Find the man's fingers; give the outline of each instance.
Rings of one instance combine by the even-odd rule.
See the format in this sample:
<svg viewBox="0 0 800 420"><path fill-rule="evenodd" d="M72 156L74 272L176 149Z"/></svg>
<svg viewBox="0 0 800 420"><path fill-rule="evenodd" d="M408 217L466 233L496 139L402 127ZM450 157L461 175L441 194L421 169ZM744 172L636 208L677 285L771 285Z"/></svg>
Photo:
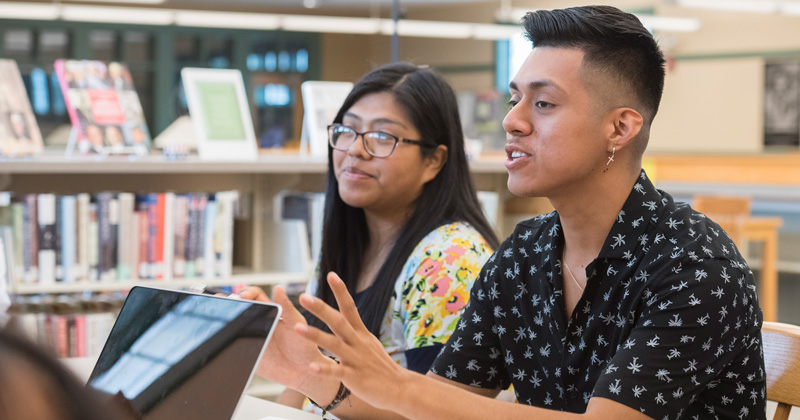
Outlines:
<svg viewBox="0 0 800 420"><path fill-rule="evenodd" d="M344 283L338 275L333 272L328 272L327 279L336 299L339 309L354 330L359 331L367 330L361 319L356 306Z"/></svg>
<svg viewBox="0 0 800 420"><path fill-rule="evenodd" d="M337 355L340 359L348 357L348 347L346 343L335 335L321 331L317 328L303 324L296 324L295 331L299 334L315 344L331 353Z"/></svg>
<svg viewBox="0 0 800 420"><path fill-rule="evenodd" d="M333 377L339 379L343 379L343 367L334 361L332 360L324 363L314 362L309 365L309 370L314 374Z"/></svg>
<svg viewBox="0 0 800 420"><path fill-rule="evenodd" d="M345 342L352 343L355 337L355 332L353 328L342 314L328 305L320 299L304 293L300 297L300 301L301 305L326 324L335 335L339 337Z"/></svg>
<svg viewBox="0 0 800 420"><path fill-rule="evenodd" d="M283 317L290 317L288 316L296 317L299 319L304 319L301 313L297 309L288 297L285 290L282 286L276 286L273 290L273 301L278 304L283 308L284 313Z"/></svg>
<svg viewBox="0 0 800 420"><path fill-rule="evenodd" d="M242 299L259 301L264 302L271 302L264 291L260 287L248 286L240 290L238 294Z"/></svg>

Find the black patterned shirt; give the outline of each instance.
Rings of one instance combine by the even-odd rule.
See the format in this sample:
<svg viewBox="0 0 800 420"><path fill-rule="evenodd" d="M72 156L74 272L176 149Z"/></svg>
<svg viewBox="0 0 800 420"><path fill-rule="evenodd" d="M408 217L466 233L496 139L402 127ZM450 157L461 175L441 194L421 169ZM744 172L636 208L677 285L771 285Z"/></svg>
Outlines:
<svg viewBox="0 0 800 420"><path fill-rule="evenodd" d="M433 365L432 372L449 379L480 388L499 389L513 385L519 403L577 413L585 412L590 397L604 397L638 410L655 419L765 419L766 387L760 328L762 319L751 271L728 236L715 223L656 188L642 171L597 257L587 268L587 286L570 319L566 319L561 267L564 240L559 218L555 212L522 222L485 265L474 286L461 322Z"/></svg>

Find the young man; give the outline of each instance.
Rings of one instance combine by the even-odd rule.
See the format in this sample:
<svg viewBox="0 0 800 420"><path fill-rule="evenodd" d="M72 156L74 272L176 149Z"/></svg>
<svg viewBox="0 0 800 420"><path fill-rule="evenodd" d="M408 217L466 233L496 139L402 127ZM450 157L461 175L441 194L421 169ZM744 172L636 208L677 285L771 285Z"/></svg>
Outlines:
<svg viewBox="0 0 800 420"><path fill-rule="evenodd" d="M535 47L511 83L512 107L504 121L509 188L515 195L548 197L556 212L521 223L483 268L459 326L425 378L396 367L362 325L343 284L334 273L328 279L339 300L340 313L309 296L302 296L301 304L326 322L335 336L299 324L296 331L338 356L341 362L315 361L310 371L341 380L358 401L414 419L558 418L627 419L765 419L765 379L760 330L762 321L751 270L721 227L653 186L640 166L664 84L664 59L653 37L634 16L606 6L530 12L522 22ZM519 404L504 403L488 397L513 384ZM335 399L333 388L327 392L328 400Z"/></svg>

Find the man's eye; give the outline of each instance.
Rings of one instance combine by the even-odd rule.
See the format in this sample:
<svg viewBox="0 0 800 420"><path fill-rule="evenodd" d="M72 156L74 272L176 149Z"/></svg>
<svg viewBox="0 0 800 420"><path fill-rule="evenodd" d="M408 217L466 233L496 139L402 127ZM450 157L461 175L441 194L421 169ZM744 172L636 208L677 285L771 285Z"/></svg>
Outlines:
<svg viewBox="0 0 800 420"><path fill-rule="evenodd" d="M518 103L518 101L514 100L509 100L507 104L509 108L514 108Z"/></svg>
<svg viewBox="0 0 800 420"><path fill-rule="evenodd" d="M536 101L536 107L544 109L553 107L553 104L546 102L542 101L538 101L537 103Z"/></svg>

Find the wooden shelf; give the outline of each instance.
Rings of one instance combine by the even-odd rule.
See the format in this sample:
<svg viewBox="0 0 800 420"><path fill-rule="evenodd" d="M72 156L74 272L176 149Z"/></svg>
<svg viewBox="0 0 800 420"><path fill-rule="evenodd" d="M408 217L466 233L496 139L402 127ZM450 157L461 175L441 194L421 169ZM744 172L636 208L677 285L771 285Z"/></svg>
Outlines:
<svg viewBox="0 0 800 420"><path fill-rule="evenodd" d="M4 159L0 160L0 173L11 174L195 174L223 173L244 174L324 174L327 170L327 158L285 154L263 154L258 156L257 160L246 162L216 161L200 160L198 156L190 156L182 160L168 160L160 155L153 155L140 157L132 156L101 156L97 155L64 157L62 153L57 153L50 151L38 156ZM469 164L473 173L505 173L504 156L491 155Z"/></svg>
<svg viewBox="0 0 800 420"><path fill-rule="evenodd" d="M273 285L289 283L306 283L309 277L306 273L268 273L243 273L235 274L228 278L206 280L202 278L161 280L138 280L95 282L58 283L50 285L30 284L12 284L9 288L9 293L14 294L66 293L75 293L87 291L105 291L126 290L136 286L150 286L170 289L187 288L197 283L201 283L207 286L225 286L241 284L256 285Z"/></svg>

